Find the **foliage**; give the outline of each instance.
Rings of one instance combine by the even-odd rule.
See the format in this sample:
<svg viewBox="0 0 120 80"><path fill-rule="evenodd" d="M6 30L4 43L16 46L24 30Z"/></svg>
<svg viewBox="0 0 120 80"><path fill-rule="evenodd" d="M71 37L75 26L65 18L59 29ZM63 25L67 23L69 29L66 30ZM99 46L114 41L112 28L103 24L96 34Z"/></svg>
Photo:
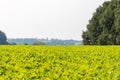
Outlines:
<svg viewBox="0 0 120 80"><path fill-rule="evenodd" d="M112 45L120 45L120 0L113 0L105 2L104 1L103 5L96 9L96 11L93 15L92 19L90 20L88 25L87 26L87 31L83 32L83 36L82 34L83 39L83 43L89 45L109 45L107 44Z"/></svg>
<svg viewBox="0 0 120 80"><path fill-rule="evenodd" d="M0 80L119 80L120 78L120 46L57 46L59 47L53 46L0 46Z"/></svg>
<svg viewBox="0 0 120 80"><path fill-rule="evenodd" d="M41 41L36 41L38 42L33 43L33 45L44 45L46 44Z"/></svg>
<svg viewBox="0 0 120 80"><path fill-rule="evenodd" d="M9 44L7 42L7 38L4 32L0 31L0 44Z"/></svg>
<svg viewBox="0 0 120 80"><path fill-rule="evenodd" d="M47 39L40 38L42 39L32 38L17 38L15 39L8 39L8 41L11 45L12 43L21 44L25 44L25 43L29 45L29 44L33 44L39 41L43 42L45 45L82 45L82 41L74 40L70 40L72 39L68 40L56 39L51 39L45 38Z"/></svg>

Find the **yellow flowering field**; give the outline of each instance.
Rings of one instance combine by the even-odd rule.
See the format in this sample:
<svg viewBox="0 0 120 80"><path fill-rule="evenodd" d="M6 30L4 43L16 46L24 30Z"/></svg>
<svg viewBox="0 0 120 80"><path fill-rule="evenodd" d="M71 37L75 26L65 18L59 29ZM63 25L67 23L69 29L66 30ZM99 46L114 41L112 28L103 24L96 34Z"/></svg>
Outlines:
<svg viewBox="0 0 120 80"><path fill-rule="evenodd" d="M31 46L18 45L14 46L0 46L0 80L120 80L120 46Z"/></svg>

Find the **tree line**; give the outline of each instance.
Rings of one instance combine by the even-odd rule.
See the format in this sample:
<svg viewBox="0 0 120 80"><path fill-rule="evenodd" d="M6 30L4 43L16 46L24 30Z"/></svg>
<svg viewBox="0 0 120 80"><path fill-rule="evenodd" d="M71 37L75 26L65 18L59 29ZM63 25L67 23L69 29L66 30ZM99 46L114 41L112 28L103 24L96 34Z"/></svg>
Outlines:
<svg viewBox="0 0 120 80"><path fill-rule="evenodd" d="M84 44L87 45L120 45L120 0L110 0L112 1L107 1L102 4L104 5L99 6L96 10L96 11L93 15L92 19L90 20L88 25L87 26L87 31L84 31L82 35L83 41Z"/></svg>
<svg viewBox="0 0 120 80"><path fill-rule="evenodd" d="M4 45L7 44L8 44L6 34L4 32L0 31L0 44Z"/></svg>

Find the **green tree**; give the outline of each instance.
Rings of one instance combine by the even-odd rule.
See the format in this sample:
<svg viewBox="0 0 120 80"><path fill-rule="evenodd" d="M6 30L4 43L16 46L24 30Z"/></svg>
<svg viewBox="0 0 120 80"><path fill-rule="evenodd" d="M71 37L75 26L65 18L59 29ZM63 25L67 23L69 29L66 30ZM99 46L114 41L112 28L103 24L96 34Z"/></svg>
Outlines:
<svg viewBox="0 0 120 80"><path fill-rule="evenodd" d="M7 39L7 38L4 32L0 31L0 44L8 44Z"/></svg>
<svg viewBox="0 0 120 80"><path fill-rule="evenodd" d="M93 15L92 19L90 20L88 25L87 26L87 31L84 31L82 35L83 41L84 44L89 45L120 45L120 0L110 0L112 1L107 1L103 3L103 5L98 7L96 10L96 11Z"/></svg>
<svg viewBox="0 0 120 80"><path fill-rule="evenodd" d="M36 41L38 42L33 43L33 45L45 45L45 43L41 41Z"/></svg>

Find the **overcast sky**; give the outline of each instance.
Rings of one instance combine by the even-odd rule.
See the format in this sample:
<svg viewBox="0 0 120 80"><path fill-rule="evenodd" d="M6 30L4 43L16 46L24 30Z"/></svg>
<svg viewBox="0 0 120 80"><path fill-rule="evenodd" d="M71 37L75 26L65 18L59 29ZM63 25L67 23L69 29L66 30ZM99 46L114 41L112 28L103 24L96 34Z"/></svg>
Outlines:
<svg viewBox="0 0 120 80"><path fill-rule="evenodd" d="M10 38L26 38L24 37L31 38L47 38L47 36L50 40L52 38L67 39L72 39L81 40L82 31L86 30L86 25L87 25L90 18L91 18L92 14L98 6L102 4L105 0L0 0L0 30L1 30L6 33L7 37Z"/></svg>

